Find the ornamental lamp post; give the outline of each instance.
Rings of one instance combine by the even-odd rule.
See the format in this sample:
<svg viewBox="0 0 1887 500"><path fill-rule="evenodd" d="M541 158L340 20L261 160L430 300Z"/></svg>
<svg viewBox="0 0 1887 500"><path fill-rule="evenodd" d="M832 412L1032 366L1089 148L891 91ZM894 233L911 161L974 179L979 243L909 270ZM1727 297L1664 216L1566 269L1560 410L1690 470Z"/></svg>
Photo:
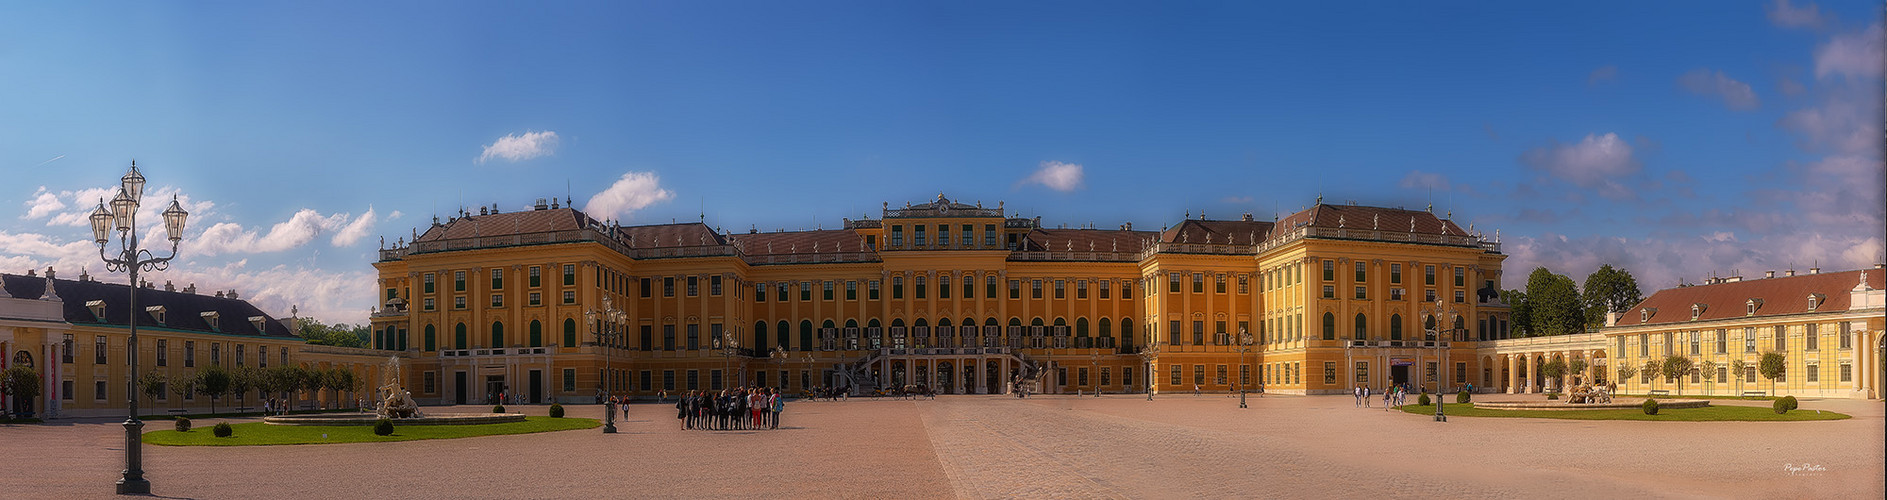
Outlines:
<svg viewBox="0 0 1887 500"><path fill-rule="evenodd" d="M1247 396L1246 380L1250 371L1249 365L1244 363L1248 354L1252 351L1253 337L1247 330L1241 327L1238 339L1238 350L1240 354L1239 361L1244 365L1238 382L1240 399L1239 408L1243 409L1248 408L1246 400Z"/></svg>
<svg viewBox="0 0 1887 500"><path fill-rule="evenodd" d="M739 374L733 373L732 360L734 356L739 354L738 341L733 331L730 329L723 332L720 342L720 349L723 356L725 364L731 377L730 383L723 385L729 387L738 387L740 379Z"/></svg>
<svg viewBox="0 0 1887 500"><path fill-rule="evenodd" d="M168 264L176 255L188 215L175 197L161 214L167 235L173 247L169 256L160 257L140 247L135 215L140 206L145 180L133 162L131 168L121 179L121 188L110 202L110 210L102 199L90 217L95 243L99 246L101 259L105 262L107 272L126 271L131 291L128 307L129 348L127 353L131 366L130 374L139 373L138 359L137 296L139 285L138 271L163 271L168 269ZM144 478L141 466L141 429L144 424L138 419L138 391L128 391L128 419L122 423L125 429L126 467L116 485L116 494L149 494L151 484ZM111 255L106 252L114 228L119 236L119 247Z"/></svg>
<svg viewBox="0 0 1887 500"><path fill-rule="evenodd" d="M596 339L595 343L603 352L605 367L599 380L599 388L606 394L610 392L612 349L620 340L622 335L611 326L605 326L605 323L616 324L625 321L627 316L624 311L614 308L610 297L604 296L602 300L602 308L586 310L583 315L591 325ZM608 404L606 398L606 420L602 433L618 433L615 424L615 406Z"/></svg>
<svg viewBox="0 0 1887 500"><path fill-rule="evenodd" d="M1158 357L1160 349L1157 339L1150 339L1146 347L1141 350L1138 354L1143 360L1147 367L1146 371L1148 383L1146 387L1147 401L1153 401L1155 375L1153 365L1154 360Z"/></svg>
<svg viewBox="0 0 1887 500"><path fill-rule="evenodd" d="M1447 422L1443 407L1443 400L1442 393L1444 389L1442 383L1443 375L1447 369L1445 357L1447 352L1447 343L1442 334L1445 330L1451 334L1456 332L1451 328L1445 328L1446 324L1451 324L1458 315L1457 311L1452 308L1447 308L1441 298L1436 299L1433 309L1429 311L1435 322L1435 326L1425 332L1435 341L1433 347L1436 351L1437 367L1435 379L1436 388L1435 399L1436 412L1434 416L1434 422Z"/></svg>

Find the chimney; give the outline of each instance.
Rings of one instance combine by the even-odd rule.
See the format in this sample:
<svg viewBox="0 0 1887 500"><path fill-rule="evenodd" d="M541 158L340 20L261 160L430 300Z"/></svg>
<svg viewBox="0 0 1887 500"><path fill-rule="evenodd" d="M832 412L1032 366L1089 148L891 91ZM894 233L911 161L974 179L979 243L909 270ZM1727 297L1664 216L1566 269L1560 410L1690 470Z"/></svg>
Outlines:
<svg viewBox="0 0 1887 500"><path fill-rule="evenodd" d="M1610 312L1608 311L1605 316L1604 326L1609 327L1613 327L1617 325L1617 322L1621 314L1616 312Z"/></svg>
<svg viewBox="0 0 1887 500"><path fill-rule="evenodd" d="M1774 278L1775 276L1775 272L1774 270L1770 270L1765 272L1765 278Z"/></svg>
<svg viewBox="0 0 1887 500"><path fill-rule="evenodd" d="M1242 216L1241 220L1248 222L1253 221L1253 214L1249 212L1245 212Z"/></svg>
<svg viewBox="0 0 1887 500"><path fill-rule="evenodd" d="M216 298L223 298L224 296L224 292L222 291L217 291L215 295Z"/></svg>
<svg viewBox="0 0 1887 500"><path fill-rule="evenodd" d="M1813 267L1809 268L1808 274L1819 274L1820 268L1818 267ZM49 271L49 276L50 274L50 269Z"/></svg>
<svg viewBox="0 0 1887 500"><path fill-rule="evenodd" d="M481 206L479 215L489 215L488 208L483 206Z"/></svg>
<svg viewBox="0 0 1887 500"><path fill-rule="evenodd" d="M197 289L193 283L187 285L183 290L184 293L193 295L196 293Z"/></svg>
<svg viewBox="0 0 1887 500"><path fill-rule="evenodd" d="M547 200L543 198L537 198L533 206L534 210L545 210L549 208Z"/></svg>
<svg viewBox="0 0 1887 500"><path fill-rule="evenodd" d="M226 297L232 299L238 299L239 297L235 288L228 291Z"/></svg>
<svg viewBox="0 0 1887 500"><path fill-rule="evenodd" d="M168 292L173 292L177 290L173 283L168 279L164 285L164 290Z"/></svg>
<svg viewBox="0 0 1887 500"><path fill-rule="evenodd" d="M1795 275L1795 271L1792 269L1787 269L1789 270L1785 270L1785 277L1791 277Z"/></svg>
<svg viewBox="0 0 1887 500"><path fill-rule="evenodd" d="M1735 276L1731 276L1726 278L1723 278L1722 282L1727 283L1738 282L1742 280L1742 278L1739 274Z"/></svg>

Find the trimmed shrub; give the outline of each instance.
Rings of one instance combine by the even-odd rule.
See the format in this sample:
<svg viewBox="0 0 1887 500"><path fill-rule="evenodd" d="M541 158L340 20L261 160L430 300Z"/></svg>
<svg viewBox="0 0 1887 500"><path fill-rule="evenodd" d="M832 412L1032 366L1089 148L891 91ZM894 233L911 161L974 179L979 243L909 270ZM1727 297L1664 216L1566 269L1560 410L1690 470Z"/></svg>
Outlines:
<svg viewBox="0 0 1887 500"><path fill-rule="evenodd" d="M213 435L220 438L223 437L230 437L233 433L233 428L226 422L222 422L213 427Z"/></svg>
<svg viewBox="0 0 1887 500"><path fill-rule="evenodd" d="M1559 400L1559 393L1547 393L1546 399L1551 400Z"/></svg>
<svg viewBox="0 0 1887 500"><path fill-rule="evenodd" d="M1418 406L1426 406L1431 404L1430 396L1425 393L1421 393L1418 398Z"/></svg>
<svg viewBox="0 0 1887 500"><path fill-rule="evenodd" d="M550 406L548 415L552 418L563 418L565 412L563 407L560 404L554 403Z"/></svg>
<svg viewBox="0 0 1887 500"><path fill-rule="evenodd" d="M1656 415L1659 410L1659 405L1654 399L1646 399L1642 405L1643 412L1648 415Z"/></svg>
<svg viewBox="0 0 1887 500"><path fill-rule="evenodd" d="M192 427L192 423L188 418L182 417L177 417L174 422L174 427L177 432L189 432Z"/></svg>
<svg viewBox="0 0 1887 500"><path fill-rule="evenodd" d="M1798 409L1799 405L1797 399L1793 396L1785 396L1781 399L1787 401L1787 410L1793 410Z"/></svg>
<svg viewBox="0 0 1887 500"><path fill-rule="evenodd" d="M492 413L505 413L505 409L503 405L495 405L492 410Z"/></svg>
<svg viewBox="0 0 1887 500"><path fill-rule="evenodd" d="M394 427L389 419L385 418L382 418L377 420L374 426L373 431L375 435L384 436L392 435Z"/></svg>
<svg viewBox="0 0 1887 500"><path fill-rule="evenodd" d="M1469 392L1463 390L1456 395L1457 403L1466 404L1471 402L1471 396Z"/></svg>

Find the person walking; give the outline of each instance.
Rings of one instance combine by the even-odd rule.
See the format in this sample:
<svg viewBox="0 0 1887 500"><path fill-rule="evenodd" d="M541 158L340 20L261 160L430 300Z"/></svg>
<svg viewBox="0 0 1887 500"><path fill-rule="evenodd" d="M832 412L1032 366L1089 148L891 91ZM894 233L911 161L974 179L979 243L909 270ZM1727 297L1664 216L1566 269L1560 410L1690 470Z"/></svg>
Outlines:
<svg viewBox="0 0 1887 500"><path fill-rule="evenodd" d="M1361 406L1361 386L1354 386L1352 390L1353 402L1353 407L1360 408Z"/></svg>
<svg viewBox="0 0 1887 500"><path fill-rule="evenodd" d="M1372 406L1370 402L1371 390L1368 386L1363 386L1361 389L1362 391L1360 399L1364 408L1369 408Z"/></svg>
<svg viewBox="0 0 1887 500"><path fill-rule="evenodd" d="M785 396L775 389L771 396L771 409L772 415L770 421L770 429L778 429L785 402Z"/></svg>
<svg viewBox="0 0 1887 500"><path fill-rule="evenodd" d="M1392 400L1396 391L1394 386L1387 388L1383 391L1383 407L1384 411L1388 411L1390 409Z"/></svg>

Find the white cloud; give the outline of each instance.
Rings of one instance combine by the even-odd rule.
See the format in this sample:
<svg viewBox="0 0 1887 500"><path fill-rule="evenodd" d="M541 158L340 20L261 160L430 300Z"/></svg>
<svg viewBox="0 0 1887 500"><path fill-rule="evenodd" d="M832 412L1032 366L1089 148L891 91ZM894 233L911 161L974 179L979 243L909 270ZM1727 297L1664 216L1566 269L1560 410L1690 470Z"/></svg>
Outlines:
<svg viewBox="0 0 1887 500"><path fill-rule="evenodd" d="M1531 269L1542 266L1580 281L1602 264L1621 266L1632 272L1646 293L1675 286L1679 282L1696 283L1711 273L1726 277L1733 270L1748 278L1761 276L1762 271L1787 269L1792 265L1799 271L1817 262L1830 271L1870 267L1883 251L1883 240L1880 236L1830 233L1763 237L1754 239L1741 238L1732 233L1711 232L1691 237L1638 239L1601 236L1574 238L1549 233L1538 237L1511 237L1503 241L1503 251L1510 256L1503 264L1504 288L1522 288Z"/></svg>
<svg viewBox="0 0 1887 500"><path fill-rule="evenodd" d="M195 252L204 255L213 255L235 253L257 253L276 252L300 247L310 242L324 232L341 230L347 222L347 214L322 215L311 208L298 210L288 221L276 224L264 235L252 230L245 230L242 225L228 222L214 224L195 237L191 246Z"/></svg>
<svg viewBox="0 0 1887 500"><path fill-rule="evenodd" d="M331 240L331 244L338 247L353 245L368 234L372 230L376 220L376 215L371 205L367 211L337 231Z"/></svg>
<svg viewBox="0 0 1887 500"><path fill-rule="evenodd" d="M674 198L674 192L660 188L658 177L652 172L627 172L608 188L593 196L583 209L593 217L600 218L627 219L635 211L650 205Z"/></svg>
<svg viewBox="0 0 1887 500"><path fill-rule="evenodd" d="M1224 203L1233 204L1250 204L1254 202L1256 198L1249 196L1228 196L1220 200Z"/></svg>
<svg viewBox="0 0 1887 500"><path fill-rule="evenodd" d="M477 161L481 163L495 157L515 162L553 154L560 138L554 131L544 131L507 135L486 146Z"/></svg>
<svg viewBox="0 0 1887 500"><path fill-rule="evenodd" d="M1749 84L1730 78L1720 71L1713 72L1706 69L1698 68L1679 77L1678 84L1690 92L1702 95L1721 97L1731 110L1752 110L1760 107L1760 101Z"/></svg>
<svg viewBox="0 0 1887 500"><path fill-rule="evenodd" d="M1596 189L1601 196L1614 199L1630 198L1633 194L1620 180L1625 177L1638 173L1641 168L1640 162L1634 158L1631 145L1613 133L1602 135L1589 135L1578 143L1569 145L1556 143L1531 150L1521 156L1522 162L1551 176L1582 187Z"/></svg>
<svg viewBox="0 0 1887 500"><path fill-rule="evenodd" d="M1590 86L1612 81L1617 79L1618 69L1616 65L1607 65L1598 68L1589 73L1587 83Z"/></svg>
<svg viewBox="0 0 1887 500"><path fill-rule="evenodd" d="M395 210L388 215L387 220L391 221L400 219L403 215L402 211Z"/></svg>
<svg viewBox="0 0 1887 500"><path fill-rule="evenodd" d="M1881 150L1880 139L1883 133L1881 117L1880 97L1866 92L1832 93L1820 106L1800 109L1790 112L1778 121L1777 125L1798 134L1798 146L1806 150L1821 150L1844 154L1865 154L1878 157Z"/></svg>
<svg viewBox="0 0 1887 500"><path fill-rule="evenodd" d="M1452 187L1444 174L1424 172L1419 170L1412 170L1398 183L1399 187L1406 189L1429 189L1447 191Z"/></svg>
<svg viewBox="0 0 1887 500"><path fill-rule="evenodd" d="M1815 63L1815 73L1818 78L1825 78L1832 75L1843 75L1858 79L1878 78L1883 75L1883 37L1887 37L1881 24L1873 24L1861 32L1843 34L1834 36L1826 43L1816 48L1814 55Z"/></svg>
<svg viewBox="0 0 1887 500"><path fill-rule="evenodd" d="M1777 0L1767 9L1768 19L1777 26L1787 28L1803 28L1816 29L1821 27L1829 20L1819 13L1818 5L1811 3L1802 8L1798 8L1790 4L1788 0Z"/></svg>
<svg viewBox="0 0 1887 500"><path fill-rule="evenodd" d="M65 208L66 204L60 201L57 194L47 191L44 186L40 186L35 192L32 199L24 203L28 211L21 219L36 219Z"/></svg>
<svg viewBox="0 0 1887 500"><path fill-rule="evenodd" d="M1081 188L1084 178L1084 169L1082 165L1053 161L1043 161L1035 172L1028 177L1020 181L1019 185L1040 184L1053 190L1064 192L1071 192Z"/></svg>

